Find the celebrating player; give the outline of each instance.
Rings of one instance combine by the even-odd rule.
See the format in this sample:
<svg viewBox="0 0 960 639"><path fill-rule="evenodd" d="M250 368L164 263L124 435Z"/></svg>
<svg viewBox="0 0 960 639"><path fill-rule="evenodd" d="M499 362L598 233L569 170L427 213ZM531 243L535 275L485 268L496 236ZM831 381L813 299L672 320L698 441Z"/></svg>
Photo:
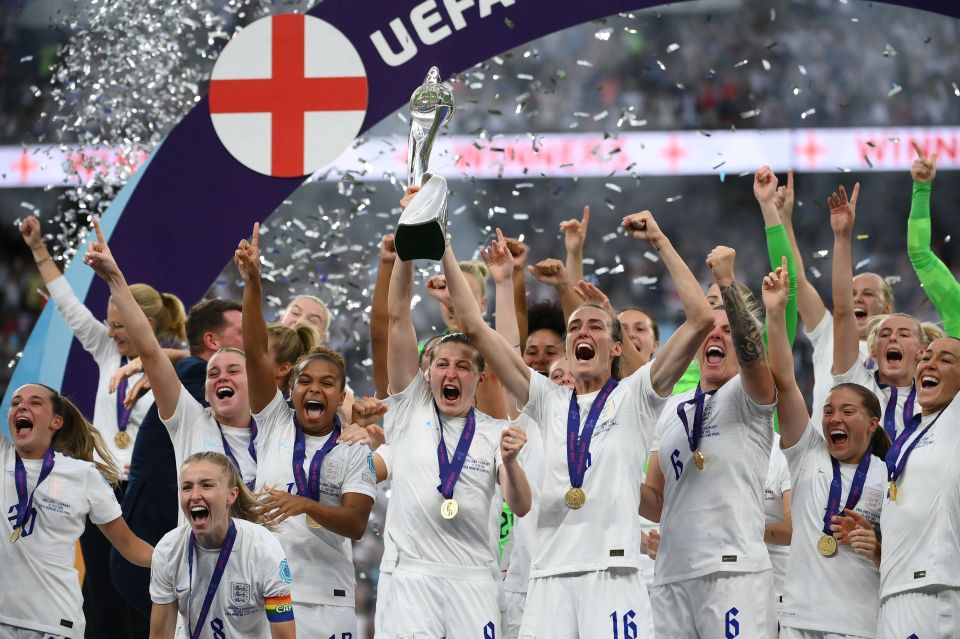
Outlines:
<svg viewBox="0 0 960 639"><path fill-rule="evenodd" d="M180 505L188 523L168 532L157 545L152 564L150 592L153 603L150 631L150 639L173 639L178 611L184 629L192 637L238 637L262 639L293 639L295 635L293 606L290 593L291 571L281 545L268 530L255 523L259 508L255 498L241 479L234 462L221 453L206 450L192 455L181 466L179 488Z"/></svg>

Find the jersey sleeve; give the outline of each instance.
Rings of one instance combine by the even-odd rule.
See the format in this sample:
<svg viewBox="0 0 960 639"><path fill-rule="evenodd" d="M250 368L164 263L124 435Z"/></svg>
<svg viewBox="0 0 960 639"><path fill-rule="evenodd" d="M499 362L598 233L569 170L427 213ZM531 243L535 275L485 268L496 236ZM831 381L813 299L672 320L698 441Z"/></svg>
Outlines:
<svg viewBox="0 0 960 639"><path fill-rule="evenodd" d="M73 334L85 350L92 354L98 361L110 352L109 348L112 341L108 334L108 328L95 317L79 299L65 277L61 276L50 282L47 287L59 313L63 318Z"/></svg>
<svg viewBox="0 0 960 639"><path fill-rule="evenodd" d="M816 450L818 446L825 446L825 442L818 436L814 429L812 422L809 422L803 434L796 444L790 447L782 450L783 454L787 461L788 473L790 480L790 486L795 486L805 470L807 460L812 453Z"/></svg>
<svg viewBox="0 0 960 639"><path fill-rule="evenodd" d="M364 494L374 499L376 498L376 473L371 453L367 445L355 445L350 448L351 459L346 469L341 488L341 494L352 493Z"/></svg>
<svg viewBox="0 0 960 639"><path fill-rule="evenodd" d="M386 401L390 412L394 413L394 419L384 421L385 437L388 442L395 443L396 438L403 436L417 407L425 404L430 405L432 398L429 386L423 375L418 373L402 391L389 397Z"/></svg>
<svg viewBox="0 0 960 639"><path fill-rule="evenodd" d="M833 320L832 315L828 310L817 325L811 328L805 327L804 333L813 346L812 361L815 375L824 372L829 375L832 367L833 355Z"/></svg>
<svg viewBox="0 0 960 639"><path fill-rule="evenodd" d="M653 388L651 378L652 363L647 363L628 377L622 380L620 384L626 384L636 404L636 408L641 421L640 427L651 432L655 430L658 419L669 397L660 397Z"/></svg>
<svg viewBox="0 0 960 639"><path fill-rule="evenodd" d="M175 546L175 534L178 529L167 533L155 547L151 563L150 574L149 594L152 602L158 604L168 604L177 601L175 586L176 575L173 568L176 564L176 557L170 557Z"/></svg>
<svg viewBox="0 0 960 639"><path fill-rule="evenodd" d="M865 360L861 352L850 369L838 375L833 375L833 384L836 385L842 383L853 383L870 388L874 381L871 372L867 369Z"/></svg>
<svg viewBox="0 0 960 639"><path fill-rule="evenodd" d="M174 448L182 452L181 459L186 459L190 453L187 449L190 441L190 428L205 415L205 408L191 396L181 383L177 404L173 415L168 419L161 419L167 430Z"/></svg>
<svg viewBox="0 0 960 639"><path fill-rule="evenodd" d="M90 463L87 472L85 480L85 491L89 507L89 517L92 522L97 525L108 523L122 516L122 511L114 493L113 488L101 474L94 464Z"/></svg>
<svg viewBox="0 0 960 639"><path fill-rule="evenodd" d="M387 480L389 480L392 474L392 448L390 444L386 443L378 447L373 453L374 455L378 455L381 459L386 469L387 475Z"/></svg>
<svg viewBox="0 0 960 639"><path fill-rule="evenodd" d="M268 442L274 438L283 436L283 429L279 427L284 421L291 419L291 410L281 392L278 389L273 398L261 412L252 415L257 427L257 436L254 444L257 451L267 448Z"/></svg>
<svg viewBox="0 0 960 639"><path fill-rule="evenodd" d="M948 336L960 337L960 284L943 261L938 258L931 248L931 230L930 207L931 184L914 182L910 214L908 221L907 244L908 256L926 294L940 315Z"/></svg>
<svg viewBox="0 0 960 639"><path fill-rule="evenodd" d="M653 439L649 451L651 453L656 452L659 454L661 440L668 416L668 411L664 410L658 418L655 427Z"/></svg>
<svg viewBox="0 0 960 639"><path fill-rule="evenodd" d="M536 371L529 369L530 380L527 404L522 408L522 412L534 421L540 429L542 434L550 416L548 405L548 399L558 386Z"/></svg>
<svg viewBox="0 0 960 639"><path fill-rule="evenodd" d="M292 574L286 556L280 543L271 533L257 536L259 558L257 567L259 572L259 589L263 596L265 612L270 623L278 623L294 620L294 614L291 594Z"/></svg>

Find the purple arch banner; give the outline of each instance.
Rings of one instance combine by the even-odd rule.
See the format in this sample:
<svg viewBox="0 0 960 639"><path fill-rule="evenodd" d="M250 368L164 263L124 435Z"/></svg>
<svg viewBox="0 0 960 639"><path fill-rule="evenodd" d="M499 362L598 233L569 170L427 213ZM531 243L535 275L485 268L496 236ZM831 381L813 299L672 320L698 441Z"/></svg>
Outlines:
<svg viewBox="0 0 960 639"><path fill-rule="evenodd" d="M112 203L102 221L114 254L131 282L147 281L160 290L177 293L188 307L200 298L222 269L240 237L248 234L253 222L267 218L304 180L300 178L279 178L262 175L243 166L228 153L214 132L206 96L171 132ZM361 134L405 104L431 65L438 65L444 74L456 74L495 55L554 32L598 18L662 4L654 0L326 0L307 12L339 29L358 50L367 75L369 99ZM3 401L6 406L14 389L26 382L41 381L71 396L86 414L91 414L97 379L94 362L81 348L50 304L33 330ZM94 313L105 314L108 290L84 264L77 260L65 272L77 295ZM890 2L960 18L960 3L950 0L917 0Z"/></svg>

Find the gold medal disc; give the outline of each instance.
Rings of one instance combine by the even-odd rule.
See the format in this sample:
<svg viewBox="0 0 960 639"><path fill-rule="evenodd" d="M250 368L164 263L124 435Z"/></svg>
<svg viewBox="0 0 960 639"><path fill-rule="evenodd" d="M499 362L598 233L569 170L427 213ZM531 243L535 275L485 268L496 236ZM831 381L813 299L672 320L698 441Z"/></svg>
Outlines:
<svg viewBox="0 0 960 639"><path fill-rule="evenodd" d="M693 453L693 459L696 466L698 470L703 470L705 466L705 458L702 452L698 450Z"/></svg>
<svg viewBox="0 0 960 639"><path fill-rule="evenodd" d="M585 504L586 498L584 491L580 488L572 487L565 493L565 504L572 509L580 509Z"/></svg>
<svg viewBox="0 0 960 639"><path fill-rule="evenodd" d="M829 557L835 554L838 548L836 539L834 537L827 535L823 535L819 540L817 546L821 555L825 557Z"/></svg>
<svg viewBox="0 0 960 639"><path fill-rule="evenodd" d="M308 515L306 517L306 522L309 528L317 529L322 528L322 525L320 524L314 519Z"/></svg>
<svg viewBox="0 0 960 639"><path fill-rule="evenodd" d="M22 533L22 527L15 527L10 537L10 543L15 543L20 537Z"/></svg>
<svg viewBox="0 0 960 639"><path fill-rule="evenodd" d="M440 513L443 518L448 520L453 519L457 515L459 508L458 502L454 499L445 499L441 505Z"/></svg>
<svg viewBox="0 0 960 639"><path fill-rule="evenodd" d="M895 481L890 481L889 483L888 492L890 500L895 502L897 499L897 486Z"/></svg>
<svg viewBox="0 0 960 639"><path fill-rule="evenodd" d="M127 431L118 431L115 435L114 439L115 443L118 448L123 449L127 448L132 442L132 438Z"/></svg>

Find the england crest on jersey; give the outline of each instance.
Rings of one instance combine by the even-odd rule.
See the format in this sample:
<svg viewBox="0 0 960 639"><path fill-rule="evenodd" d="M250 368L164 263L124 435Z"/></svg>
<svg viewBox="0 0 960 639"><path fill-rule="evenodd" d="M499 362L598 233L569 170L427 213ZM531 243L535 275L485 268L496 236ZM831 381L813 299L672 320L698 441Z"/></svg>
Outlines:
<svg viewBox="0 0 960 639"><path fill-rule="evenodd" d="M251 586L245 583L231 582L231 602L235 605L239 606L247 604L249 601L251 590Z"/></svg>

